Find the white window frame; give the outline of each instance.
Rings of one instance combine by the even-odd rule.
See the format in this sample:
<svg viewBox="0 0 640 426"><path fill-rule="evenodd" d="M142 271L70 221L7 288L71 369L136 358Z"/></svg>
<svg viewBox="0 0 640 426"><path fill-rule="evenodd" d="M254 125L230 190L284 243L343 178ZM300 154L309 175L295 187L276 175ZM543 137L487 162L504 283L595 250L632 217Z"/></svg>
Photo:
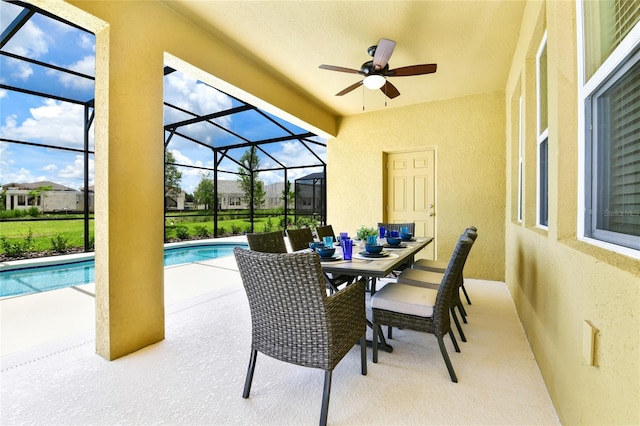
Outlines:
<svg viewBox="0 0 640 426"><path fill-rule="evenodd" d="M548 123L548 83L546 88L547 92L547 127L541 128L542 119L541 114L541 83L540 60L542 53L547 47L547 34L545 30L536 55L536 90L537 112L537 150L536 148L537 157L536 176L537 174L536 197L536 226L546 230L548 229L549 204L548 185L549 170L548 165L549 156ZM541 167L541 145L546 142L547 151L546 172L547 193L545 194L546 200L541 199L541 183L543 171ZM543 201L546 201L547 217L547 224L541 223L541 210ZM548 59L547 61L547 75L548 73Z"/></svg>
<svg viewBox="0 0 640 426"><path fill-rule="evenodd" d="M523 98L521 94L519 98L518 137L518 201L517 199L518 205L517 218L518 222L522 223L523 219Z"/></svg>
<svg viewBox="0 0 640 426"><path fill-rule="evenodd" d="M611 74L617 69L619 65L627 59L640 44L640 22L636 25L587 82L584 68L585 58L584 9L582 0L576 0L577 20L578 107L578 188L577 239L595 246L635 258L640 259L640 251L586 236L585 212L589 204L586 198L586 187L591 183L587 181L587 156L586 147L587 134L585 113L589 98L607 78Z"/></svg>

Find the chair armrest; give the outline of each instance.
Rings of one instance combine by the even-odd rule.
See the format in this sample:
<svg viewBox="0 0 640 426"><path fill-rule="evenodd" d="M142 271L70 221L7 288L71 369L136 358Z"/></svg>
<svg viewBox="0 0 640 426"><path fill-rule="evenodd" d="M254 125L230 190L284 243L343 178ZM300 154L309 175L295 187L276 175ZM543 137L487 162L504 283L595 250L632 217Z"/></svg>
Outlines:
<svg viewBox="0 0 640 426"><path fill-rule="evenodd" d="M366 331L365 290L365 281L358 281L327 297L327 301L325 306L329 332L332 340L341 340L349 349Z"/></svg>

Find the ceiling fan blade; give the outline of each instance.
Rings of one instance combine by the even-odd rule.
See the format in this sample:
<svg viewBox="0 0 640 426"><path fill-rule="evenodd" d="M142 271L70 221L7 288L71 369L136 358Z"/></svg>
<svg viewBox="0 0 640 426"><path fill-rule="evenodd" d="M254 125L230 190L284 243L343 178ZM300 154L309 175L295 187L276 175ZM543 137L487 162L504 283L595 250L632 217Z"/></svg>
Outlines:
<svg viewBox="0 0 640 426"><path fill-rule="evenodd" d="M383 38L381 38L376 48L373 60L373 66L375 70L379 70L384 68L387 64L392 54L396 44L395 41Z"/></svg>
<svg viewBox="0 0 640 426"><path fill-rule="evenodd" d="M346 94L357 88L363 84L363 81L361 80L348 87L336 94L336 96L341 96Z"/></svg>
<svg viewBox="0 0 640 426"><path fill-rule="evenodd" d="M352 69L343 67L328 65L324 65L324 64L319 66L319 68L334 71L349 73L357 74L361 74L363 73L359 70Z"/></svg>
<svg viewBox="0 0 640 426"><path fill-rule="evenodd" d="M391 83L387 81L385 83L380 89L388 98L393 99L398 96L400 95L400 93L396 87Z"/></svg>
<svg viewBox="0 0 640 426"><path fill-rule="evenodd" d="M437 68L437 64L422 64L416 65L402 67L390 70L384 74L390 77L407 76L422 75L424 74L435 73Z"/></svg>

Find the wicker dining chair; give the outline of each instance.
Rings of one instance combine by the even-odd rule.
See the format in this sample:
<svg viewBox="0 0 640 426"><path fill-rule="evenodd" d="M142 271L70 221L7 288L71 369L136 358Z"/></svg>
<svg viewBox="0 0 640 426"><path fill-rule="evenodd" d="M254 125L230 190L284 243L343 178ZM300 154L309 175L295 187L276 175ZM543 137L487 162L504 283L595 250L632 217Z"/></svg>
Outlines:
<svg viewBox="0 0 640 426"><path fill-rule="evenodd" d="M325 236L330 236L334 238L335 242L336 238L332 225L326 225L324 226L318 226L316 229L316 234L320 241L322 241Z"/></svg>
<svg viewBox="0 0 640 426"><path fill-rule="evenodd" d="M345 284L349 284L356 280L356 277L345 275L338 275L326 274L330 282L329 287L331 291L336 291L338 287ZM323 226L318 226L316 229L316 234L321 242L325 236L330 236L334 238L334 241L337 241L332 225L327 225Z"/></svg>
<svg viewBox="0 0 640 426"><path fill-rule="evenodd" d="M397 280L398 283L434 289L438 289L441 284L444 273L444 271L440 272L432 271L416 268L411 268L403 271L399 276ZM450 309L451 315L462 341L467 342L466 337L456 314L455 308L457 308L464 323L468 323L466 311L460 298L460 290L463 284L463 278L465 261L462 266L462 270L457 278L454 291L452 293ZM478 234L470 228L467 228L463 234L469 237L472 241L471 246L472 248Z"/></svg>
<svg viewBox="0 0 640 426"><path fill-rule="evenodd" d="M273 231L275 232L255 233L246 234L249 247L252 250L267 253L286 253L287 250L282 231Z"/></svg>
<svg viewBox="0 0 640 426"><path fill-rule="evenodd" d="M415 261L412 267L416 269L427 270L427 271L443 273L446 268L448 262L440 261L436 261L425 259L420 259ZM462 282L461 287L462 290L468 305L471 305L472 303L466 289L464 285L464 278L462 278ZM477 233L477 227L471 226L466 229L471 230Z"/></svg>
<svg viewBox="0 0 640 426"><path fill-rule="evenodd" d="M234 247L234 253L250 307L252 326L251 354L243 392L243 398L249 397L258 352L282 361L302 366L323 369L325 373L320 422L321 426L325 425L327 420L332 374L333 369L358 341L360 342L361 374L367 375L366 352L366 324L364 282L359 281L330 296L326 292L318 253L304 252L282 254L262 253Z"/></svg>
<svg viewBox="0 0 640 426"><path fill-rule="evenodd" d="M378 228L382 227L380 226L385 226L386 231L394 230L400 232L402 228L403 227L407 227L410 233L414 234L415 237L415 224L414 222L404 223L385 223L379 222L378 224Z"/></svg>
<svg viewBox="0 0 640 426"><path fill-rule="evenodd" d="M394 230L400 232L403 227L407 227L410 233L411 233L415 236L415 222L403 223L386 223L378 222L378 228L384 226L386 231ZM392 275L397 277L400 271L404 270L412 266L412 262L410 261L398 266L394 271Z"/></svg>
<svg viewBox="0 0 640 426"><path fill-rule="evenodd" d="M434 334L438 342L441 353L453 382L458 380L446 349L443 338L448 333L457 352L461 352L451 329L449 310L452 294L458 278L470 249L472 242L468 236L462 234L453 252L448 266L444 274L441 285L437 290L397 283L389 283L371 297L371 304L373 316L373 342L377 341L379 326L384 325ZM373 345L373 362L378 363L378 350L377 345Z"/></svg>
<svg viewBox="0 0 640 426"><path fill-rule="evenodd" d="M310 228L306 227L298 229L287 229L287 236L289 240L292 251L296 251L305 249L309 248L309 243L314 242L313 234Z"/></svg>

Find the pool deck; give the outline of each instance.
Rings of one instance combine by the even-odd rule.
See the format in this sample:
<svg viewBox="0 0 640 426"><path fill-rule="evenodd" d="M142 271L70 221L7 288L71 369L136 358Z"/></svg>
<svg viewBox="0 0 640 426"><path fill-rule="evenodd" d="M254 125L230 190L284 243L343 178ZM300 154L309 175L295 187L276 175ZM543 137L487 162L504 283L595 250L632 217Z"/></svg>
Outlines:
<svg viewBox="0 0 640 426"><path fill-rule="evenodd" d="M95 331L95 284L89 284L39 293L0 299L0 356L12 354ZM241 284L234 258L230 256L193 263L165 267L165 310L170 311L179 307L181 303L210 292ZM230 242L246 243L246 236L206 240L213 243Z"/></svg>

